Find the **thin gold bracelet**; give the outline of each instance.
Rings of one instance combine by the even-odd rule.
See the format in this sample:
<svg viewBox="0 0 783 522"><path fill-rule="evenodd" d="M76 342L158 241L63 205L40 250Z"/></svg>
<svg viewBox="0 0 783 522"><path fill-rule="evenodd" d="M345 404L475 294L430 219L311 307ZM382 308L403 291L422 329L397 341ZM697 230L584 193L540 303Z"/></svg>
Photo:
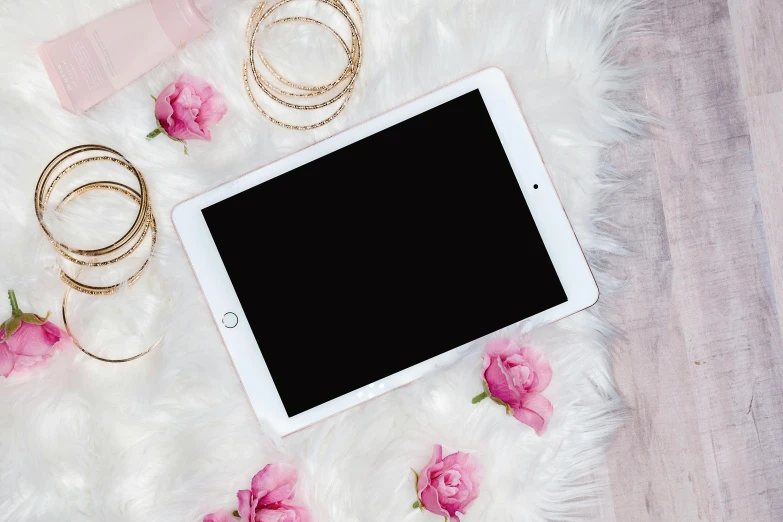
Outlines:
<svg viewBox="0 0 783 522"><path fill-rule="evenodd" d="M72 256L66 251L60 248L55 245L54 247L63 258L77 265L81 266L100 267L109 265L125 259L138 249L146 236L151 224L154 224L154 217L150 211L149 214L150 218L146 220L136 241L127 251L117 257L103 261L83 261ZM55 210L60 211L64 205L74 197L83 192L87 185L82 185L68 194L63 199L58 205ZM119 189L114 188L114 185L128 186L111 182L102 182L105 184L102 188L119 191ZM155 237L153 237L153 245L155 241Z"/></svg>
<svg viewBox="0 0 783 522"><path fill-rule="evenodd" d="M67 311L70 293L72 288L79 289L69 283L69 288L67 288L64 294L62 304L62 316L64 325L66 330L73 340L74 344L84 353L94 359L105 362L114 363L119 363L128 362L139 358L147 354L160 344L162 337L143 351L136 354L130 357L117 359L108 358L97 355L91 352L82 346L72 331L68 322ZM107 181L86 184L76 189L63 199L60 205L61 206L71 200L75 196L91 190L102 189L112 190L123 194L134 200L136 203L141 204L141 195L131 188L123 184ZM155 224L153 215L149 227L152 231L153 245L155 240ZM140 270L134 279L128 282L129 285L140 277ZM80 290L84 293L95 295L96 293ZM98 292L97 294L102 294L111 293L113 292ZM82 284L72 280L77 286ZM150 259L147 259L144 264L145 267ZM116 285L115 291L122 285Z"/></svg>
<svg viewBox="0 0 783 522"><path fill-rule="evenodd" d="M293 130L311 130L327 124L335 118L343 111L353 92L358 74L362 63L363 51L359 28L343 2L339 0L315 0L335 9L349 24L351 35L351 48L333 28L322 22L313 18L301 16L282 18L264 26L268 29L278 24L299 22L314 24L328 29L341 45L348 59L348 64L337 79L325 85L315 86L298 84L287 79L272 67L260 50L256 50L256 41L259 30L266 19L279 8L296 0L281 0L267 8L265 2L259 3L252 11L246 30L246 37L249 46L247 56L243 64L243 80L246 92L252 104L260 114L276 125ZM255 85L271 100L281 106L297 110L316 110L340 102L336 110L329 116L315 123L307 125L298 125L284 122L274 117L263 108L253 92L250 81L251 72ZM312 98L326 94L344 82L343 88L328 100L311 104L295 103L284 98ZM282 85L305 92L289 91L276 86L259 72L255 59L256 53L269 73ZM363 19L361 11L355 0L350 1L361 23Z"/></svg>
<svg viewBox="0 0 783 522"><path fill-rule="evenodd" d="M156 242L156 232L154 218L148 199L146 183L141 173L117 151L100 145L89 144L71 148L59 154L46 166L38 180L35 195L35 208L39 223L47 238L61 257L79 266L103 267L125 259L138 249L144 240L148 231L152 230L151 256ZM121 238L108 246L96 249L79 249L73 248L55 239L44 223L43 215L56 184L66 175L78 167L96 161L109 161L123 167L135 177L138 182L140 190L138 194L139 211L133 225ZM133 284L141 275L148 265L148 260L123 283L106 286L96 286L83 284L59 267L60 278L70 287L84 293L94 295L115 293L123 284ZM83 185L70 192L57 207L57 211L68 201L80 193L97 188L103 188L122 192L124 185L108 181L103 181L96 184ZM64 167L61 166L66 160L80 154L96 151L113 155L93 156L77 160ZM110 259L92 259L120 251L130 243L130 248ZM89 257L89 260L80 259L76 256Z"/></svg>
<svg viewBox="0 0 783 522"><path fill-rule="evenodd" d="M124 284L131 285L139 279L148 265L150 258L148 257L140 268L123 283L106 286L92 286L80 282L66 273L60 268L60 277L68 286L83 293L94 295L107 295L118 291ZM83 185L75 189L64 198L58 206L58 211L65 204L78 195L91 190L100 189L106 189L125 194L135 201L140 204L141 199L139 193L124 184L108 181L101 181ZM125 258L132 254L144 240L147 230L151 231L151 241L149 257L153 254L157 239L157 231L154 215L150 208L146 222L138 239L131 248L118 257L108 261L97 263L84 263L84 266L105 266Z"/></svg>
<svg viewBox="0 0 783 522"><path fill-rule="evenodd" d="M57 264L61 280L67 285L62 301L62 316L65 327L77 347L88 356L104 362L119 363L135 360L148 353L161 342L162 338L141 352L126 358L113 359L96 355L83 347L71 330L68 322L67 311L70 293L72 289L88 295L105 295L115 293L124 285L130 286L137 281L148 266L157 241L157 229L154 214L148 197L147 186L143 176L124 156L115 150L101 145L89 144L71 148L58 154L43 170L36 185L34 200L36 216L45 235L60 256L79 267L75 277L70 276ZM95 249L73 248L57 240L45 225L43 216L56 185L62 178L79 167L97 161L109 161L124 168L136 178L139 186L138 191L122 183L104 180L84 184L70 191L56 207L54 211L59 211L77 196L89 191L101 189L115 191L128 197L139 205L139 211L133 224L121 238L107 246ZM106 286L95 286L82 283L78 279L85 267L104 267L128 258L143 244L148 233L151 239L148 257L137 271L122 283ZM100 154L81 158L79 156L89 153Z"/></svg>
<svg viewBox="0 0 783 522"><path fill-rule="evenodd" d="M59 154L45 167L37 183L35 193L35 210L38 221L48 240L59 250L69 251L74 254L93 257L110 253L118 250L131 241L143 226L147 218L146 214L151 211L148 199L147 187L142 174L118 152L110 148L99 145L89 144L71 148ZM110 245L99 249L79 249L70 247L56 240L46 226L43 219L43 214L54 187L61 178L77 167L95 161L109 161L121 166L130 172L138 181L141 200L139 211L133 224L130 228L121 238ZM93 156L75 162L64 168L50 182L50 177L55 173L64 161L76 155L92 151L108 152L115 156Z"/></svg>

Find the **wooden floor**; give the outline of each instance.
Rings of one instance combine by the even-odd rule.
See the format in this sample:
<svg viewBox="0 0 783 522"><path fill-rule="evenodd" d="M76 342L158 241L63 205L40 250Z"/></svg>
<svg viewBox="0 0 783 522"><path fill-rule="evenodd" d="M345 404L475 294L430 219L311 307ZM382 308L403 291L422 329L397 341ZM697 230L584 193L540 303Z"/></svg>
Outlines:
<svg viewBox="0 0 783 522"><path fill-rule="evenodd" d="M658 66L644 83L643 101L665 124L653 130L654 138L615 151L614 164L634 177L637 185L619 199L616 218L622 237L635 255L613 261L616 274L627 277L630 285L617 301L611 320L626 333L617 346L615 371L618 384L631 409L630 419L613 446L607 471L612 485L611 495L604 499L598 519L623 522L660 521L783 521L783 168L783 0L653 0L652 34L636 38L630 45L634 59Z"/></svg>

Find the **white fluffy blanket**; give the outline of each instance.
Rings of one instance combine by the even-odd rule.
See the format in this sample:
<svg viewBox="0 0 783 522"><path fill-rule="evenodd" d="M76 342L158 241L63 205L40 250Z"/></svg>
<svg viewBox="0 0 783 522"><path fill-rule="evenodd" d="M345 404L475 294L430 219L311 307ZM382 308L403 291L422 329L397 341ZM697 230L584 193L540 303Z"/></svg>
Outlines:
<svg viewBox="0 0 783 522"><path fill-rule="evenodd" d="M280 441L266 436L253 415L169 219L171 208L180 201L486 66L496 65L506 72L539 144L572 223L599 280L603 300L610 299L613 281L602 269L601 256L620 247L596 228L614 183L601 159L607 148L639 131L639 116L619 101L630 87L636 71L623 66L612 48L633 30L640 10L636 0L358 0L365 12L365 62L350 106L335 122L312 133L280 130L256 114L244 96L240 77L244 27L252 2L241 0L219 13L212 33L84 115L72 115L61 109L34 47L124 4L124 0L3 0L0 13L0 292L14 287L24 310L53 311L56 323L64 287L54 272L56 259L36 222L31 198L39 172L57 152L81 143L101 143L122 151L147 177L161 235L152 267L140 284L119 295L75 306L84 341L107 354L116 346L150 341L165 326L165 341L153 353L133 363L114 365L97 362L74 350L63 352L34 374L0 379L0 521L195 521L218 508L235 509L235 495L266 462L291 460L300 470L299 499L310 506L317 522L436 521L436 516L410 509L415 498L411 468L422 469L436 444L477 454L487 471L481 495L462 521L572 520L590 512L592 499L604 486L594 472L602 465L609 440L621 422L622 406L612 380L607 339L612 331L597 307L535 332L526 339L551 360L555 377L547 393L555 408L549 430L541 438L488 401L473 406L470 399L479 392L482 339L461 363ZM204 77L227 96L230 112L213 131L213 143L190 142L190 156L183 156L181 145L161 137L148 143L143 136L154 128L151 97L183 71ZM87 239L128 218L126 201L94 196L94 207L74 204L71 216L82 217L102 206L93 226L68 227L71 234ZM318 28L291 32L293 49L317 58ZM337 340L314 339L310 341L340 356ZM341 62L331 40L325 38L323 55ZM509 281L508 291L526 299L524 286ZM0 316L8 316L10 307L0 298ZM168 310L150 317L162 301ZM288 47L271 58L286 59ZM373 164L360 166L373 176ZM291 346L294 365L299 347Z"/></svg>

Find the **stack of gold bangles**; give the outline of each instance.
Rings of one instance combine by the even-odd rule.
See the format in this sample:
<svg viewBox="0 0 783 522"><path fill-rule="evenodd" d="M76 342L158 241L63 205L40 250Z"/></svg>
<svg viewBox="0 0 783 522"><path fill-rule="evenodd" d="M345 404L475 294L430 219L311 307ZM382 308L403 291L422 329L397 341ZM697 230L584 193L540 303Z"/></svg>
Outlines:
<svg viewBox="0 0 783 522"><path fill-rule="evenodd" d="M243 77L246 92L251 102L260 114L274 123L285 128L297 130L308 130L323 126L333 120L342 112L351 96L362 61L362 44L359 26L346 6L341 0L316 0L321 3L331 7L346 21L350 31L350 46L336 30L323 22L310 17L300 16L280 18L264 26L264 24L275 11L296 0L281 0L268 7L265 1L257 5L252 12L247 27L246 36L248 47L248 55L244 62ZM295 83L284 77L272 67L260 50L256 49L258 34L262 26L266 29L282 24L301 23L313 24L327 29L337 41L347 56L347 65L339 76L331 82L323 85L307 85ZM308 124L297 124L287 123L271 115L260 103L254 89L261 91L266 98L285 108L302 111L310 111L323 108L339 102L334 112L314 123ZM360 25L362 21L361 11L355 0L349 0ZM272 80L261 74L256 62L256 53L260 60ZM312 99L325 96L329 98L305 104L296 102L300 99Z"/></svg>
<svg viewBox="0 0 783 522"><path fill-rule="evenodd" d="M37 218L44 233L62 259L66 260L77 267L75 276L68 274L62 266L58 266L60 278L68 285L63 299L62 308L63 321L68 332L73 338L76 345L86 354L101 361L118 363L134 360L148 353L157 345L159 341L136 355L126 358L112 359L99 356L85 349L76 339L69 326L67 318L68 301L71 289L94 296L116 293L123 285L131 285L139 279L149 263L156 241L156 224L149 198L146 184L141 172L117 151L104 146L91 144L74 147L59 154L45 167L38 181L35 192L35 209ZM93 190L110 190L125 195L140 207L133 223L120 239L107 246L99 248L79 248L68 245L56 239L45 223L44 214L55 186L62 178L81 166L100 161L110 162L122 167L134 177L138 185L138 190L125 184L113 181L97 181L84 184L69 192L56 207L57 211L80 195ZM141 267L125 280L106 286L96 286L82 283L78 279L84 269L98 267L105 267L119 262L127 258L141 247L148 235L150 236L148 256Z"/></svg>

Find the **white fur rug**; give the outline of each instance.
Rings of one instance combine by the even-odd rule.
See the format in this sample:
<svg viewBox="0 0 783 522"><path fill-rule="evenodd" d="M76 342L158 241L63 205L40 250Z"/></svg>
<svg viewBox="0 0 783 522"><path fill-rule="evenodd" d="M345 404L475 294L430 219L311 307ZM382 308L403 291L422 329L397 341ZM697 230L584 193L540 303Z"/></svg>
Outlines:
<svg viewBox="0 0 783 522"><path fill-rule="evenodd" d="M84 299L75 321L84 341L108 354L127 335L131 344L149 341L166 325L163 346L136 362L114 366L93 360L74 350L63 352L34 374L0 379L0 518L4 521L194 521L219 508L235 509L237 489L248 487L251 476L269 461L290 460L300 469L299 499L311 507L316 522L436 521L438 517L411 509L414 493L412 472L427 463L434 443L477 454L487 471L481 495L462 521L573 520L591 512L594 497L606 486L598 479L608 443L621 422L623 409L612 380L607 339L612 331L597 307L535 332L527 339L551 360L555 378L546 393L554 405L554 418L542 438L488 401L473 406L470 399L480 391L482 340L460 364L280 441L264 436L250 409L169 219L173 204L488 65L497 65L506 72L536 137L577 234L590 259L606 302L614 282L602 269L601 255L621 248L595 226L607 217L605 203L616 184L602 160L605 149L639 131L640 116L620 102L636 75L612 49L636 27L640 8L638 0L359 0L365 14L366 58L353 99L337 121L312 133L278 129L256 114L245 98L240 80L244 26L252 4L241 0L216 18L214 32L83 116L63 111L36 55L34 47L127 2L115 0L3 0L0 9L0 292L14 287L23 309L41 313L51 309L57 323L64 286L54 272L55 256L36 223L31 197L39 172L57 152L81 143L100 143L120 150L146 174L161 233L153 265L138 286L94 304ZM190 142L190 156L183 156L181 145L161 137L148 143L143 137L155 127L151 97L184 71L204 77L227 96L230 112L213 131L213 143ZM68 216L80 217L100 209L97 228L70 228L70 233L88 238L127 218L130 206L116 198L108 209L96 195L92 206L74 205ZM278 50L277 58L319 45L314 30L289 33L295 47ZM509 284L509 290L525 299L525 288ZM10 307L0 298L0 316L9 316ZM335 56L331 40L322 56ZM168 310L150 316L162 301ZM304 70L318 77L321 67Z"/></svg>

